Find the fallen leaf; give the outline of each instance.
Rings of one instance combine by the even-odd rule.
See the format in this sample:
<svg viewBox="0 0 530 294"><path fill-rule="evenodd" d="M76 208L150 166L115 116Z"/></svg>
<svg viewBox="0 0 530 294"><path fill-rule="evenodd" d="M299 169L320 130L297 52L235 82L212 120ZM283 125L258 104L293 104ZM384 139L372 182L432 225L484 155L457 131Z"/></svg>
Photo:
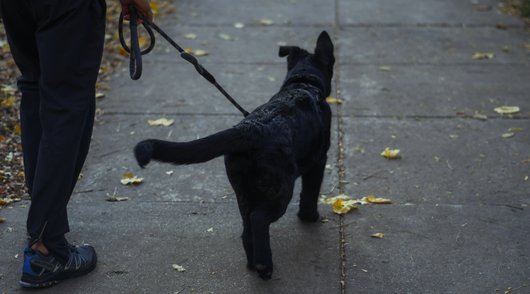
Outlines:
<svg viewBox="0 0 530 294"><path fill-rule="evenodd" d="M172 264L172 268L177 271L180 272L184 272L185 270L186 269L182 266L177 264Z"/></svg>
<svg viewBox="0 0 530 294"><path fill-rule="evenodd" d="M360 270L366 273L369 271L366 269L362 269Z"/></svg>
<svg viewBox="0 0 530 294"><path fill-rule="evenodd" d="M0 223L2 223L6 222L6 218L2 217L0 217Z"/></svg>
<svg viewBox="0 0 530 294"><path fill-rule="evenodd" d="M391 69L391 67L389 66L381 66L378 68L382 71L390 71Z"/></svg>
<svg viewBox="0 0 530 294"><path fill-rule="evenodd" d="M101 92L97 92L95 96L96 99L101 99L105 97L105 93Z"/></svg>
<svg viewBox="0 0 530 294"><path fill-rule="evenodd" d="M274 23L273 20L267 18L263 18L259 20L259 24L265 26L269 26L273 24Z"/></svg>
<svg viewBox="0 0 530 294"><path fill-rule="evenodd" d="M399 149L391 149L388 147L381 153L381 157L382 156L390 160L398 159L401 158L400 151Z"/></svg>
<svg viewBox="0 0 530 294"><path fill-rule="evenodd" d="M530 50L530 43L527 43L523 45L527 50Z"/></svg>
<svg viewBox="0 0 530 294"><path fill-rule="evenodd" d="M530 176L525 176L524 179L524 181L528 181L529 177Z"/></svg>
<svg viewBox="0 0 530 294"><path fill-rule="evenodd" d="M140 178L136 176L131 172L128 172L124 173L121 180L119 181L124 185L130 185L128 184L136 185L140 184L143 182L143 178Z"/></svg>
<svg viewBox="0 0 530 294"><path fill-rule="evenodd" d="M341 99L330 96L329 95L326 99L326 102L330 104L342 104L343 102L343 100Z"/></svg>
<svg viewBox="0 0 530 294"><path fill-rule="evenodd" d="M17 135L17 136L21 135L21 127L20 123L17 123L13 128L13 134Z"/></svg>
<svg viewBox="0 0 530 294"><path fill-rule="evenodd" d="M16 98L14 97L8 97L0 102L0 106L5 107L13 107L16 103Z"/></svg>
<svg viewBox="0 0 530 294"><path fill-rule="evenodd" d="M5 197L7 198L0 198L0 207L2 207L15 201L12 200L14 199L9 198Z"/></svg>
<svg viewBox="0 0 530 294"><path fill-rule="evenodd" d="M515 114L519 112L520 112L520 108L517 106L501 106L494 108L494 111L502 115L507 114Z"/></svg>
<svg viewBox="0 0 530 294"><path fill-rule="evenodd" d="M504 133L500 136L502 136L502 138L509 138L514 137L515 133L511 132L506 132L508 133Z"/></svg>
<svg viewBox="0 0 530 294"><path fill-rule="evenodd" d="M2 85L1 91L6 94L12 94L16 93L17 90L18 89L9 85L4 85L3 87Z"/></svg>
<svg viewBox="0 0 530 294"><path fill-rule="evenodd" d="M215 230L213 228L209 228L208 230L207 228L207 232L212 232Z"/></svg>
<svg viewBox="0 0 530 294"><path fill-rule="evenodd" d="M234 39L229 35L224 33L220 33L219 35L218 33L218 37L222 39L223 40L230 41Z"/></svg>
<svg viewBox="0 0 530 294"><path fill-rule="evenodd" d="M358 208L356 204L355 204L353 200L348 200L336 199L336 200L332 205L333 212L340 215L340 214L344 214L350 211L350 210Z"/></svg>
<svg viewBox="0 0 530 294"><path fill-rule="evenodd" d="M152 11L155 15L159 14L160 11L159 8L157 1L150 1L149 4Z"/></svg>
<svg viewBox="0 0 530 294"><path fill-rule="evenodd" d="M489 59L493 59L495 56L495 54L491 52L475 52L472 56L473 59L478 60Z"/></svg>
<svg viewBox="0 0 530 294"><path fill-rule="evenodd" d="M234 27L238 29L241 29L245 27L245 25L243 23L239 22L235 23L234 22Z"/></svg>
<svg viewBox="0 0 530 294"><path fill-rule="evenodd" d="M185 34L184 37L186 39L193 40L197 39L197 35L193 33L187 33L189 34Z"/></svg>
<svg viewBox="0 0 530 294"><path fill-rule="evenodd" d="M111 202L118 202L125 201L129 200L129 197L122 197L114 195L110 195L112 196L108 196L108 199L107 197L106 201Z"/></svg>
<svg viewBox="0 0 530 294"><path fill-rule="evenodd" d="M382 233L375 233L370 236L373 238L383 239L384 238L384 234Z"/></svg>
<svg viewBox="0 0 530 294"><path fill-rule="evenodd" d="M192 54L198 57L205 56L207 56L209 53L205 50L200 49L193 51Z"/></svg>
<svg viewBox="0 0 530 294"><path fill-rule="evenodd" d="M487 115L477 112L475 112L473 116L474 119L482 120L486 120L488 119Z"/></svg>
<svg viewBox="0 0 530 294"><path fill-rule="evenodd" d="M174 119L160 118L159 119L153 120L148 120L147 123L151 126L170 126L174 123Z"/></svg>
<svg viewBox="0 0 530 294"><path fill-rule="evenodd" d="M374 204L390 204L392 203L391 199L385 198L376 197L375 195L369 195L367 196L362 198L361 201L366 201L367 203Z"/></svg>
<svg viewBox="0 0 530 294"><path fill-rule="evenodd" d="M174 171L172 170L168 171L165 173L168 175L173 175Z"/></svg>
<svg viewBox="0 0 530 294"><path fill-rule="evenodd" d="M187 48L184 48L184 51L189 54L192 54L193 52L193 48L189 47L185 47Z"/></svg>
<svg viewBox="0 0 530 294"><path fill-rule="evenodd" d="M514 133L518 132L522 132L524 130L523 128L515 127L510 127L508 130L508 132L514 132Z"/></svg>

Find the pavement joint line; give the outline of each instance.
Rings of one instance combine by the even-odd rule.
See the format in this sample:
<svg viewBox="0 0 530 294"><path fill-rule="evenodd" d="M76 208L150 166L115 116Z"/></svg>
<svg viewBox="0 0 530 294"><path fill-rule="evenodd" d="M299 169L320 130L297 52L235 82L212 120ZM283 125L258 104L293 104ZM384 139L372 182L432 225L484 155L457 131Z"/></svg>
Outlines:
<svg viewBox="0 0 530 294"><path fill-rule="evenodd" d="M338 148L337 157L338 181L339 179L338 187L339 193L343 194L345 190L345 174L346 168L345 163L343 122L342 119L342 105L338 103L335 107L336 113L336 120L337 144ZM340 294L346 294L346 255L345 228L344 224L345 220L343 215L339 215L339 231L338 229L339 236L340 284ZM334 82L336 98L340 100L341 94L340 74L341 64L340 56L337 55L334 72ZM338 15L338 0L335 0L335 25L333 29L334 37L335 40L339 40L341 30ZM340 43L335 44L335 51L338 52L340 48Z"/></svg>

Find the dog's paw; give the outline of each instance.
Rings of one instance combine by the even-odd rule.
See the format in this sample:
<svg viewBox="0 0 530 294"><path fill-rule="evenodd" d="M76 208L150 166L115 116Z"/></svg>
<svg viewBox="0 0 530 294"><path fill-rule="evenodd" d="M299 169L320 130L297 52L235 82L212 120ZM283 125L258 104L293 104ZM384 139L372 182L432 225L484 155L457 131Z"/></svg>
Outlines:
<svg viewBox="0 0 530 294"><path fill-rule="evenodd" d="M315 222L319 220L320 218L318 211L313 211L309 212L305 211L299 211L297 215L299 219L305 222Z"/></svg>
<svg viewBox="0 0 530 294"><path fill-rule="evenodd" d="M149 140L144 140L139 143L135 146L134 151L135 157L140 167L144 168L150 161L152 157L154 148L153 143Z"/></svg>
<svg viewBox="0 0 530 294"><path fill-rule="evenodd" d="M268 266L261 264L257 264L256 263L255 268L257 271L260 278L264 280L270 280L272 276L272 270L273 272L272 265Z"/></svg>

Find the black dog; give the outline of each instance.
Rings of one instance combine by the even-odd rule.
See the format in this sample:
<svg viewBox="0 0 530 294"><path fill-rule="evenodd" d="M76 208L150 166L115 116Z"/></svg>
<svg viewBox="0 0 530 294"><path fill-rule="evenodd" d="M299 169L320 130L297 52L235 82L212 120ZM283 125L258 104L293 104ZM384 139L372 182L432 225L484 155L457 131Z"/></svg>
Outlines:
<svg viewBox="0 0 530 294"><path fill-rule="evenodd" d="M333 54L334 48L329 35L324 31L319 36L314 55L296 46L281 46L279 52L280 57L288 56L288 72L280 91L265 104L257 108L238 124L231 128L198 140L180 143L152 139L143 141L137 144L134 151L139 165L143 167L151 160L180 164L188 164L204 162L225 154L226 172L237 197L238 205L243 221L242 239L248 262L248 268L257 270L261 278L270 279L273 267L269 236L269 226L283 215L292 197L295 180L302 176L302 188L298 216L303 221L316 222L319 218L317 203L330 143L331 110L325 99L330 93L335 59Z"/></svg>

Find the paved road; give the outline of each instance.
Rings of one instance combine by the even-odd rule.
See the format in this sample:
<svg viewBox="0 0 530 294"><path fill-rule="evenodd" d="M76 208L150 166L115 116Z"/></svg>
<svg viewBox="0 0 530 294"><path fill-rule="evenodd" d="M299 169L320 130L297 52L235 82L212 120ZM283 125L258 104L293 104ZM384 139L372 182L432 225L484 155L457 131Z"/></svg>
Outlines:
<svg viewBox="0 0 530 294"><path fill-rule="evenodd" d="M285 61L277 57L278 44L300 45L311 50L320 31L327 30L335 41L337 61L333 95L344 102L333 106L334 113L332 146L322 193L331 196L345 193L356 198L372 194L393 199L393 204L364 206L344 216L334 215L328 205L319 206L325 221L312 225L301 224L296 217L297 196L283 218L271 227L275 269L273 280L265 282L247 270L240 240L241 225L234 196L225 175L222 158L198 165L179 167L152 163L145 171L137 167L130 151L136 142L147 137L192 140L236 124L242 117L214 88L201 78L160 39L154 53L144 57L144 73L140 81L130 81L125 67L110 80L111 91L97 104L100 109L87 165L69 207L72 231L68 237L73 242L91 242L99 252L99 265L88 277L64 282L40 293L503 293L530 293L530 179L530 50L530 36L519 20L497 13L497 0L358 1L336 0L245 1L181 0L176 3L176 13L164 18L160 25L183 46L208 51L200 60L244 107L250 110L264 102L278 90L286 70ZM0 293L25 293L17 286L20 270L27 202L20 202L0 212L8 221L0 225ZM144 183L135 187L120 185L120 179L126 170L144 178ZM379 155L385 147L401 149L402 160L389 161ZM521 113L503 117L492 109L502 105L520 106ZM145 121L164 117L176 121L172 127L150 127ZM474 60L474 52L494 52L494 59ZM111 194L130 198L122 202L104 201ZM184 273L172 269L173 263L185 267ZM369 237L378 232L386 234L382 240ZM196 40L186 39L186 34L196 34ZM476 113L488 116L486 120L476 118ZM502 138L511 129L515 136Z"/></svg>

